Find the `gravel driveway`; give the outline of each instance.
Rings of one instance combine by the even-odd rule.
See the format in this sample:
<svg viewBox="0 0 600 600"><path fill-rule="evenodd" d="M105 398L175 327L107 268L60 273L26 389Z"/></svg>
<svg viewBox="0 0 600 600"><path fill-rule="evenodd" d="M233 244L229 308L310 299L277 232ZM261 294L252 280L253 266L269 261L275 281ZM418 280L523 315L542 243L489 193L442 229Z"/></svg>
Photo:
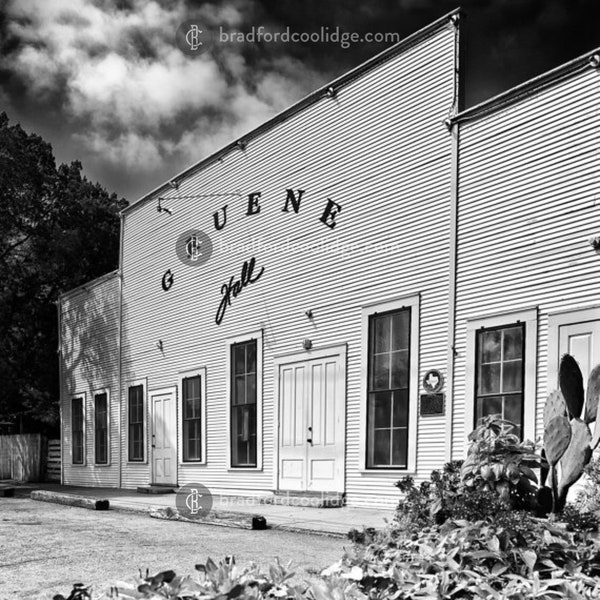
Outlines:
<svg viewBox="0 0 600 600"><path fill-rule="evenodd" d="M50 598L58 592L68 595L74 582L92 584L95 596L106 590L113 582L126 580L147 568L153 573L170 568L180 574L194 574L194 565L211 557L216 562L228 555L234 555L238 564L254 561L264 568L278 556L284 563L292 559L297 576L301 581L339 559L350 542L340 539L278 531L253 531L158 520L144 515L111 511L102 512L38 502L23 498L0 498L0 596L1 600L21 598Z"/></svg>

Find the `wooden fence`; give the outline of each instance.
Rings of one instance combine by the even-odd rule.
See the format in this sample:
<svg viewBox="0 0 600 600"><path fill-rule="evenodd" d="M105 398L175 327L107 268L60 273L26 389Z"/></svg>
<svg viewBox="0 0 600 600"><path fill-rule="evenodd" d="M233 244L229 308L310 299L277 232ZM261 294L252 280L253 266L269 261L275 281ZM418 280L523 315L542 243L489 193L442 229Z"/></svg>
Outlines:
<svg viewBox="0 0 600 600"><path fill-rule="evenodd" d="M44 441L40 434L20 434L18 435L6 435L0 436L0 479L10 479L16 481L39 481L43 471L44 451Z"/></svg>
<svg viewBox="0 0 600 600"><path fill-rule="evenodd" d="M46 477L46 481L55 482L60 482L61 478L61 451L60 440L48 440L47 447Z"/></svg>
<svg viewBox="0 0 600 600"><path fill-rule="evenodd" d="M48 440L40 434L21 434L17 435L0 435L0 480L10 480L24 482L38 482L43 480L60 482L61 467L60 440Z"/></svg>

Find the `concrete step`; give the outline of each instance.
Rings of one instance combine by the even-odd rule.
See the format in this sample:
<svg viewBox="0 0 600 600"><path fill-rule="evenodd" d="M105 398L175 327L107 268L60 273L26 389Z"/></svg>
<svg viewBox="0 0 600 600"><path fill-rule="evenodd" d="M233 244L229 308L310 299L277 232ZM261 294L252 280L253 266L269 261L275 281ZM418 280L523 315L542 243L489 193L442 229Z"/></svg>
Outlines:
<svg viewBox="0 0 600 600"><path fill-rule="evenodd" d="M137 493L148 494L166 494L175 493L175 488L170 486L156 485L148 485L144 486L137 486Z"/></svg>
<svg viewBox="0 0 600 600"><path fill-rule="evenodd" d="M345 494L341 493L322 492L275 491L273 496L260 498L260 503L301 508L303 507L318 508L340 508L344 506L345 502Z"/></svg>

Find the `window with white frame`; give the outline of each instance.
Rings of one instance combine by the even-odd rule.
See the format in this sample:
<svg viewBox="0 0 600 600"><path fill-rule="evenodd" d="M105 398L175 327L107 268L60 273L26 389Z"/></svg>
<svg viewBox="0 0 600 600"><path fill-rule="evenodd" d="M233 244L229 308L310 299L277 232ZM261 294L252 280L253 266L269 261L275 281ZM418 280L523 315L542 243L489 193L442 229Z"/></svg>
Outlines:
<svg viewBox="0 0 600 600"><path fill-rule="evenodd" d="M144 462L144 387L142 383L137 385L130 386L128 390L128 460L132 462Z"/></svg>
<svg viewBox="0 0 600 600"><path fill-rule="evenodd" d="M202 461L202 404L203 400L202 395L202 378L200 374L187 377L183 377L181 381L182 405L182 426L183 448L182 458L184 462L197 462Z"/></svg>
<svg viewBox="0 0 600 600"><path fill-rule="evenodd" d="M104 465L108 464L108 441L109 435L108 412L108 393L104 391L94 394L94 441L95 463L99 465Z"/></svg>
<svg viewBox="0 0 600 600"><path fill-rule="evenodd" d="M257 339L230 344L230 371L231 375L230 388L230 395L231 467L257 467Z"/></svg>
<svg viewBox="0 0 600 600"><path fill-rule="evenodd" d="M523 422L524 390L525 326L521 323L476 331L476 340L475 426L485 416L499 414L517 426L515 433L521 434Z"/></svg>
<svg viewBox="0 0 600 600"><path fill-rule="evenodd" d="M71 416L72 438L72 462L74 465L79 464L84 464L84 397L76 397L71 399Z"/></svg>
<svg viewBox="0 0 600 600"><path fill-rule="evenodd" d="M536 439L535 427L537 360L538 313L536 308L504 313L470 319L466 323L466 370L465 443L469 443L467 437L482 417L493 414L499 414L517 425L520 436L525 439Z"/></svg>
<svg viewBox="0 0 600 600"><path fill-rule="evenodd" d="M369 320L367 412L367 468L407 468L408 445L410 368L410 332L411 308L403 308L398 310L370 315Z"/></svg>

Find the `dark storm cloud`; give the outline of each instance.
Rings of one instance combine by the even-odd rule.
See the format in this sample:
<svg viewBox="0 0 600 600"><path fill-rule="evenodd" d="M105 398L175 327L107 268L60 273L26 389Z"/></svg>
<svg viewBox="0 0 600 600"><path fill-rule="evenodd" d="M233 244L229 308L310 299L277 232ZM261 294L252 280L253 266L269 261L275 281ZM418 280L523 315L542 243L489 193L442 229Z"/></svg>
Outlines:
<svg viewBox="0 0 600 600"><path fill-rule="evenodd" d="M263 43L222 45L196 59L184 56L174 45L174 33L181 22L194 17L214 31L221 27L228 31L246 31L262 25L266 31L320 32L322 28L362 34L393 32L405 37L458 6L455 0L385 0L381 2L344 3L325 0L231 0L215 3L174 0L7 0L0 2L0 105L9 111L9 116L50 139L61 160L82 159L89 175L133 199L179 170L239 136L314 89L383 50L388 44L352 44L348 49L332 43ZM600 45L598 0L466 0L461 5L467 15L462 31L467 40L464 82L469 106Z"/></svg>

